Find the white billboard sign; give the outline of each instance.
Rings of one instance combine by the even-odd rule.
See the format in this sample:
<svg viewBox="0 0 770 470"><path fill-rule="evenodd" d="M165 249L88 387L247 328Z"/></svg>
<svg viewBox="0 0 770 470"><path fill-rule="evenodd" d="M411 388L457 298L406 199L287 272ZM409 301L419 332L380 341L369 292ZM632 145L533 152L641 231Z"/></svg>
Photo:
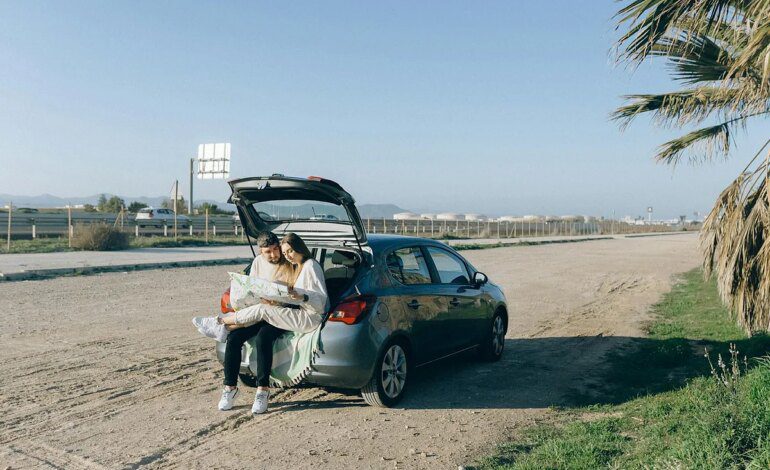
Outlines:
<svg viewBox="0 0 770 470"><path fill-rule="evenodd" d="M197 179L219 179L228 178L230 174L230 159L231 143L211 143L209 144L200 144L198 148L198 159Z"/></svg>

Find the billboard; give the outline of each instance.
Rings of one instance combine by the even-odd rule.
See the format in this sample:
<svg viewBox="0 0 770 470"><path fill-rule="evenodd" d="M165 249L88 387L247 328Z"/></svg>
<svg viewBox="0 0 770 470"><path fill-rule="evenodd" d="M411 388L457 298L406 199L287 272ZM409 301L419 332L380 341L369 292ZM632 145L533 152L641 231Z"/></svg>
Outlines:
<svg viewBox="0 0 770 470"><path fill-rule="evenodd" d="M210 143L208 144L200 144L198 148L198 158L197 179L225 179L230 177L230 159L231 143Z"/></svg>

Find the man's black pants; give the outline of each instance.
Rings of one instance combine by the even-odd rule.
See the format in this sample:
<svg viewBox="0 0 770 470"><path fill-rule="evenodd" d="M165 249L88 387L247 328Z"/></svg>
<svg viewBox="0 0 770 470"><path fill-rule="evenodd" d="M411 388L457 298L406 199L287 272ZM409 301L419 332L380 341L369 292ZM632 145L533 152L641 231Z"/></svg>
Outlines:
<svg viewBox="0 0 770 470"><path fill-rule="evenodd" d="M230 331L227 338L224 361L224 386L236 386L241 362L243 344L252 337L256 337L255 342L257 353L257 386L269 387L269 377L272 366L273 354L273 342L287 330L280 329L266 322L260 322L250 326Z"/></svg>

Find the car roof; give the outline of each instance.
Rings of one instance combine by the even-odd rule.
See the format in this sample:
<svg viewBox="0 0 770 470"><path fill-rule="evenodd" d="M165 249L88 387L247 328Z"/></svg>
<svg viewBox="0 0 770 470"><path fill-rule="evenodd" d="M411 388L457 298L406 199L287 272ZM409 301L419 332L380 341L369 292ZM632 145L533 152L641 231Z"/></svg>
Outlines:
<svg viewBox="0 0 770 470"><path fill-rule="evenodd" d="M438 241L427 238L401 235L373 234L368 234L367 237L369 244L375 252L379 252L388 250L395 247L415 245L415 244L436 246L441 247L447 247L447 245Z"/></svg>

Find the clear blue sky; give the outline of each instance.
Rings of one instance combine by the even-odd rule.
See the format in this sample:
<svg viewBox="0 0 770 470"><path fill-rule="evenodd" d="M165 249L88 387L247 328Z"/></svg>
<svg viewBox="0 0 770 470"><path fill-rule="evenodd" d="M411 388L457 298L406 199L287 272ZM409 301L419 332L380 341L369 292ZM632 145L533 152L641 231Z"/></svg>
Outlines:
<svg viewBox="0 0 770 470"><path fill-rule="evenodd" d="M78 1L54 2L0 0L0 194L83 196L106 191L132 197L165 195L176 177L186 193L188 161L201 142L232 142L232 175L321 175L338 181L362 203L394 203L410 210L476 212L491 214L553 214L640 215L649 204L661 218L708 210L719 191L732 179L767 136L767 124L756 125L740 136L731 161L696 167L668 167L652 162L653 149L676 133L658 129L641 119L623 134L607 117L623 94L674 90L662 66L646 66L634 72L613 66L608 53L615 37L612 16L620 4L609 1L507 2L299 2ZM229 195L224 181L197 183L196 197L223 200Z"/></svg>

